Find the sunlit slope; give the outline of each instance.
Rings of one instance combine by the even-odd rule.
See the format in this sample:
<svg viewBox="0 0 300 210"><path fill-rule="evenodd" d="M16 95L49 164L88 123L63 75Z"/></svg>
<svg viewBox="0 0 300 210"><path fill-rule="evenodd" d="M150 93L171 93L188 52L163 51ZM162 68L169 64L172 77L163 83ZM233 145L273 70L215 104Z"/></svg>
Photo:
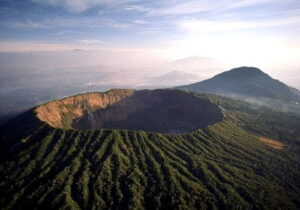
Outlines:
<svg viewBox="0 0 300 210"><path fill-rule="evenodd" d="M288 127L284 128L277 119L278 114L268 110L256 110L249 107L244 103L223 98L221 107L225 118L216 124L184 134L170 135L140 131L116 130L81 130L53 128L42 122L37 121L32 111L1 128L1 144L5 146L6 155L2 161L0 171L0 206L6 209L122 209L231 209L235 208L246 209L296 209L300 207L300 170L298 150L299 144L299 132L298 127L300 120L291 116L280 114L279 119L286 120ZM258 139L263 136L276 139L286 146L282 149L275 149ZM202 98L216 103L221 99L212 95L197 95ZM255 123L256 115L260 118L259 123ZM259 125L266 124L258 130Z"/></svg>

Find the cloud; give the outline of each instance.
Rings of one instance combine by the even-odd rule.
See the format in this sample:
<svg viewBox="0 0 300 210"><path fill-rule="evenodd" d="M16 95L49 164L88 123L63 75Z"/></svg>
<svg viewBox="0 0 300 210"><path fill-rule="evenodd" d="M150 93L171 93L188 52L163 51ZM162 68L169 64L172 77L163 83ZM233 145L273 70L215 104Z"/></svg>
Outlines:
<svg viewBox="0 0 300 210"><path fill-rule="evenodd" d="M192 19L180 21L177 23L179 27L180 28L184 30L192 33L203 32L208 32L227 31L243 29L259 28L268 27L280 26L289 25L293 25L300 24L300 17L289 17L291 18L280 19L282 20L258 21L214 21L204 20Z"/></svg>
<svg viewBox="0 0 300 210"><path fill-rule="evenodd" d="M278 0L225 0L221 1L215 0L189 0L185 1L167 1L162 4L156 6L155 8L148 12L149 15L156 16L169 16L190 15L203 14L207 13L211 13L215 16L220 14L218 13L231 12L234 10L240 10L252 7L254 10L258 7L265 9L265 10L274 8L279 10L279 11L283 10L286 6L290 5L295 4L295 0L288 0L284 1Z"/></svg>
<svg viewBox="0 0 300 210"><path fill-rule="evenodd" d="M79 43L91 45L89 44L95 44L104 43L104 41L97 39L82 39L77 41L79 41Z"/></svg>
<svg viewBox="0 0 300 210"><path fill-rule="evenodd" d="M17 41L15 42L1 42L0 46L1 44L0 52L16 52L21 51L19 52L34 51L42 51L47 50L45 51L62 50L66 50L73 49L68 46L59 44L37 43L38 42L25 42Z"/></svg>
<svg viewBox="0 0 300 210"><path fill-rule="evenodd" d="M32 29L45 29L50 28L49 26L41 23L31 21L30 19L26 18L25 21L21 22L6 22L4 25L7 27L11 28L15 28Z"/></svg>
<svg viewBox="0 0 300 210"><path fill-rule="evenodd" d="M169 4L160 8L150 11L149 14L152 15L164 16L169 15L181 15L192 14L209 11L221 6L224 3L220 2L217 4L216 5L214 1L210 1L196 0L198 1L192 0L194 1L188 1L183 3L173 4Z"/></svg>
<svg viewBox="0 0 300 210"><path fill-rule="evenodd" d="M1 42L0 43L0 52L23 52L44 51L68 51L76 49L81 49L92 50L97 49L97 46L91 46L87 43L73 44L63 44L53 43L43 42L39 42L27 41L29 42L23 41L3 41Z"/></svg>
<svg viewBox="0 0 300 210"><path fill-rule="evenodd" d="M131 11L144 12L149 11L152 9L143 6L137 5L131 5L127 7L125 7L126 12L127 11Z"/></svg>
<svg viewBox="0 0 300 210"><path fill-rule="evenodd" d="M128 24L123 21L118 21L114 19L110 18L100 17L82 17L78 18L78 17L71 18L59 17L61 18L56 18L49 20L44 20L43 22L48 25L50 25L54 27L67 28L80 28L84 29L85 28L92 29L105 28L118 29L122 30L127 28L131 25Z"/></svg>
<svg viewBox="0 0 300 210"><path fill-rule="evenodd" d="M49 19L41 19L33 21L27 19L24 21L18 21L14 20L8 22L0 23L0 27L3 26L7 28L30 29L56 29L56 35L64 35L67 34L59 30L68 31L73 36L79 35L79 34L83 35L87 35L92 30L102 29L104 28L118 30L124 30L130 27L132 24L125 22L125 20L121 20L121 21L110 18L100 17L56 17ZM142 25L142 22L138 23ZM92 36L95 34L89 34Z"/></svg>
<svg viewBox="0 0 300 210"><path fill-rule="evenodd" d="M144 20L138 19L137 19L133 21L133 23L138 24L145 25L146 24L150 24L150 22Z"/></svg>
<svg viewBox="0 0 300 210"><path fill-rule="evenodd" d="M282 3L282 1L280 0L245 0L241 1L236 1L231 3L233 4L228 5L227 8L242 8L247 7L256 6L264 4L271 4ZM290 2L294 2L294 0L285 0L284 3L286 4Z"/></svg>
<svg viewBox="0 0 300 210"><path fill-rule="evenodd" d="M122 1L112 0L31 0L34 2L39 4L46 5L61 7L69 10L70 11L77 12L81 12L101 5L120 4L121 2Z"/></svg>

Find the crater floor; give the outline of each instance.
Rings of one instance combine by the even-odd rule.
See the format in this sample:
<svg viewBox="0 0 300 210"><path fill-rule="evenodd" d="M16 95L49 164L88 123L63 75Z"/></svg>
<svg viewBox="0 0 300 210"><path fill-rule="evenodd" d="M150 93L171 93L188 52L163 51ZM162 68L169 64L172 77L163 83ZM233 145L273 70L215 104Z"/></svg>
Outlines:
<svg viewBox="0 0 300 210"><path fill-rule="evenodd" d="M194 130L214 124L222 119L222 113L218 106L207 101L179 90L143 90L139 91L131 90L123 90L112 90L101 93L90 93L74 96L59 100L47 103L36 108L37 117L51 126L66 129L98 129L102 128L113 129L141 130L153 132L167 133L169 134L182 133Z"/></svg>

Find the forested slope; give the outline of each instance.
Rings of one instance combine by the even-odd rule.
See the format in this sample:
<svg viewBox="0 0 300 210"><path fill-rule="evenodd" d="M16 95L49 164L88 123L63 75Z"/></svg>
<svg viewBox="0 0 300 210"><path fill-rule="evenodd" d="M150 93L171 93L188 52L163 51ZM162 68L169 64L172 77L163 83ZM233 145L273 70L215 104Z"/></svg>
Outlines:
<svg viewBox="0 0 300 210"><path fill-rule="evenodd" d="M249 106L245 103L223 98L221 106L224 117L222 121L210 126L187 133L172 135L151 132L110 129L93 129L83 130L54 128L44 123L35 121L34 113L30 110L25 118L27 122L26 126L18 130L20 134L13 137L13 127L16 131L23 118L19 117L17 122L13 121L1 128L1 144L6 148L6 156L1 160L0 171L0 206L5 209L165 209L296 209L300 207L300 196L299 129L300 119L287 115L273 112L269 110L258 110ZM259 140L261 136L277 139L285 144L284 149L278 150L273 148ZM213 95L198 94L198 97L211 101L220 105L220 98ZM281 125L279 119L286 121L287 128ZM24 132L33 126L35 131L28 133ZM279 140L280 135L285 138Z"/></svg>

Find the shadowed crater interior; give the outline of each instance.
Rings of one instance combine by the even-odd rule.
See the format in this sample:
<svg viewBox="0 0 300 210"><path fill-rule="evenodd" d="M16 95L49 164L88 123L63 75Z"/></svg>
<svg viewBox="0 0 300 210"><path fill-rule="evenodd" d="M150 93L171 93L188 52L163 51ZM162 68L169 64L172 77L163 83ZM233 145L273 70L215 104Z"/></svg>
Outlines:
<svg viewBox="0 0 300 210"><path fill-rule="evenodd" d="M187 93L177 90L143 90L139 91L129 90L112 90L102 93L90 93L74 96L57 101L50 102L36 108L37 115L39 119L46 122L53 127L83 129L97 129L101 128L116 129L141 130L173 134L187 132L216 123L222 119L222 113L218 106L207 101Z"/></svg>

